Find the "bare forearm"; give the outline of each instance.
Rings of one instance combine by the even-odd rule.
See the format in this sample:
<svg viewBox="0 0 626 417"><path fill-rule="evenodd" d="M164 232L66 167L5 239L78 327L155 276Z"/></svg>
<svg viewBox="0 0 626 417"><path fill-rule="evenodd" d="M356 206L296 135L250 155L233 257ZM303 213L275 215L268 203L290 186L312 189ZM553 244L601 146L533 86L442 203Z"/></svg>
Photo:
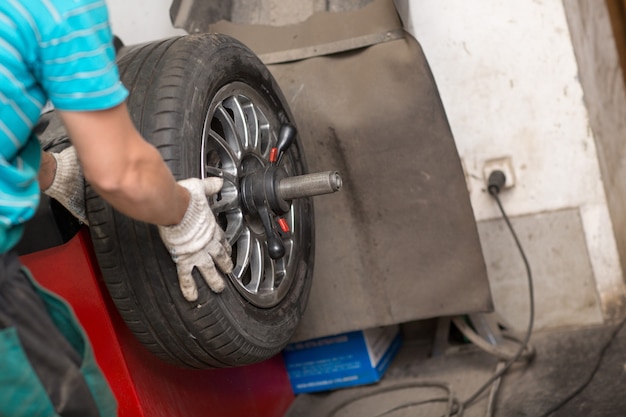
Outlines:
<svg viewBox="0 0 626 417"><path fill-rule="evenodd" d="M143 139L134 127L128 115L127 107L123 104L115 108L103 111L91 112L59 112L67 129L82 166L85 178L100 195L119 211L138 220L160 225L170 225L180 223L189 204L189 195L186 189L178 185L158 151Z"/></svg>
<svg viewBox="0 0 626 417"><path fill-rule="evenodd" d="M112 185L96 181L90 179L90 171L86 170L86 178L92 185L98 194L119 211L138 220L159 225L170 225L179 223L182 219L189 204L189 194L187 190L177 184L167 167L162 161L160 155L154 148L148 147L144 153L142 160L130 167L119 183Z"/></svg>
<svg viewBox="0 0 626 417"><path fill-rule="evenodd" d="M149 223L160 225L173 225L179 223L182 219L189 203L189 196L188 191L181 187L177 186L167 190L160 188L152 193L144 193L140 195L125 192L121 189L117 191L99 190L95 189L103 198L119 211L130 217ZM170 196L170 202L179 204L163 204L162 197ZM172 210L172 205L175 205Z"/></svg>

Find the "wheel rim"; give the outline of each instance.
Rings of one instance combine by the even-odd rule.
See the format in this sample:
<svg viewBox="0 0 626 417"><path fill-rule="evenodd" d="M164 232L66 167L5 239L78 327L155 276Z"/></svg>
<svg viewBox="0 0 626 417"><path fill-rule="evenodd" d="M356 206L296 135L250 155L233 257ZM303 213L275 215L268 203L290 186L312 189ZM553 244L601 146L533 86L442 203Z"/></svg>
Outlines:
<svg viewBox="0 0 626 417"><path fill-rule="evenodd" d="M235 82L221 88L210 103L204 123L201 154L201 177L216 176L224 178L224 184L220 193L212 198L211 206L233 249L232 257L234 265L233 272L227 275L241 295L257 307L268 308L277 305L286 295L296 274L296 259L301 247L298 223L301 219L301 204L295 199L289 212L283 216L289 226L290 232L281 236L286 252L282 258L275 260L270 257L267 249L266 234L257 215L246 213L241 198L241 183L243 178L268 166L271 148L276 144L280 122L262 95L245 83ZM288 151L281 164L290 176L296 174L296 167Z"/></svg>

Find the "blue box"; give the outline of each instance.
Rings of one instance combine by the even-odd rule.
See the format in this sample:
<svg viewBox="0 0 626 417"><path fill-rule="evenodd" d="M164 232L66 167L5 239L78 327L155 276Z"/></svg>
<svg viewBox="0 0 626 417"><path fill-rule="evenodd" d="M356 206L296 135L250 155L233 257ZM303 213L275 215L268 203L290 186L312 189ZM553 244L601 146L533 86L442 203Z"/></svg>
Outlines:
<svg viewBox="0 0 626 417"><path fill-rule="evenodd" d="M283 351L283 356L294 394L301 393L323 391L378 382L401 346L401 337L398 325L394 325L346 333L299 342L289 344Z"/></svg>

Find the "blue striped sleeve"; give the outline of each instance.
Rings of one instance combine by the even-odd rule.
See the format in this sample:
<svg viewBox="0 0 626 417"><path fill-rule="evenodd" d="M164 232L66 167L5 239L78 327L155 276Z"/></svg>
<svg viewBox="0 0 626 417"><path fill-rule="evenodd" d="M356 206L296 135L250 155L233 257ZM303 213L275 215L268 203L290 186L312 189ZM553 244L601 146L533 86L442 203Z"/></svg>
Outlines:
<svg viewBox="0 0 626 417"><path fill-rule="evenodd" d="M32 130L40 115L42 108L49 99L57 109L72 111L102 110L116 106L125 100L128 93L119 80L106 6L103 0L0 0L0 254L15 246L21 235L24 222L34 214L39 201L39 187L37 176L40 163L40 145Z"/></svg>
<svg viewBox="0 0 626 417"><path fill-rule="evenodd" d="M106 6L103 0L83 0L79 1L57 0L45 0L44 4L50 11L48 24L43 26L39 46L40 55L39 60L41 82L54 106L61 110L79 111L100 110L113 107L121 103L127 96L128 92L120 82L118 70L115 61L115 51L112 44L112 35Z"/></svg>

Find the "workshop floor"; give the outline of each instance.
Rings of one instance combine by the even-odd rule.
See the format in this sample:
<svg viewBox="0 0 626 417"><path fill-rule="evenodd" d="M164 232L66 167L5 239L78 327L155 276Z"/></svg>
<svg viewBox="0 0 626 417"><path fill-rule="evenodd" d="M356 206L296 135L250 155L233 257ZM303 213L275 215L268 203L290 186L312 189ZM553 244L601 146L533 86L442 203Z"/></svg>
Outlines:
<svg viewBox="0 0 626 417"><path fill-rule="evenodd" d="M507 372L501 382L492 415L488 409L490 390L486 390L482 396L465 410L464 417L502 416L507 417L536 416L573 417L626 416L626 332L619 324L545 331L534 334L530 341L536 352L533 362L518 363ZM497 369L498 360L474 346L467 344L449 350L443 355L431 356L433 342L423 339L407 340L379 384L324 393L299 395L284 417L372 417L377 416L398 417L445 416L446 403L438 402L409 406L409 404L448 396L444 389L423 386L434 382L448 384L458 399L465 400L487 381ZM570 396L572 398L551 414L547 414ZM376 394L385 389L385 394Z"/></svg>

